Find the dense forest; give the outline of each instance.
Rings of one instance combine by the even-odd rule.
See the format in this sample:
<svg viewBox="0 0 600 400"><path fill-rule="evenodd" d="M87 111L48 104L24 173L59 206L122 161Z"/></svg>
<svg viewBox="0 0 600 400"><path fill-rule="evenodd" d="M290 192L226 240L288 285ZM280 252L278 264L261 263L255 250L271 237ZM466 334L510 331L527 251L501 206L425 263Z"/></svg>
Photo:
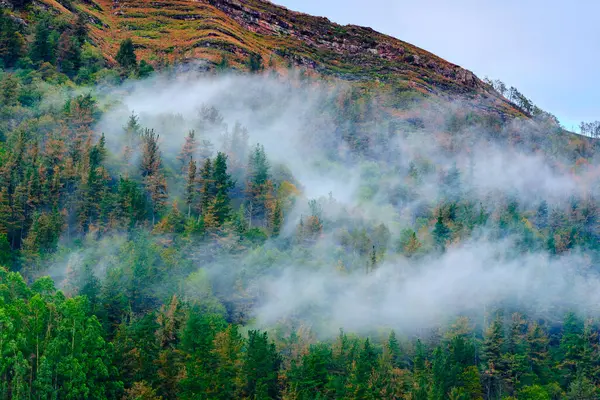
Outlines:
<svg viewBox="0 0 600 400"><path fill-rule="evenodd" d="M513 119L478 107L464 98L445 101L381 89L376 82L343 83L291 68L284 72L268 68L256 54L248 55L248 72L230 69L226 57L210 72L202 65L151 65L137 58L134 43L125 39L112 66L91 43L84 21L72 25L41 11L32 25L22 25L0 7L0 314L0 398L5 399L513 399L600 399L600 225L598 141L566 132L551 115L538 109L516 90L512 95L532 118Z"/></svg>

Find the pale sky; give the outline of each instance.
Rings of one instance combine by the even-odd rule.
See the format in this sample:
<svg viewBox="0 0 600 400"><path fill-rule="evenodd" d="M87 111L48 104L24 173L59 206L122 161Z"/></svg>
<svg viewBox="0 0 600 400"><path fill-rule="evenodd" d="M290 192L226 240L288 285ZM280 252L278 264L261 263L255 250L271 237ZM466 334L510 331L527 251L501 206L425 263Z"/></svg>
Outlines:
<svg viewBox="0 0 600 400"><path fill-rule="evenodd" d="M376 30L413 44L474 72L481 78L501 79L509 86L514 86L541 108L556 115L569 130L583 121L600 120L600 0L415 0L411 2L400 0L272 0L293 10L326 17L339 24L353 24L371 27Z"/></svg>

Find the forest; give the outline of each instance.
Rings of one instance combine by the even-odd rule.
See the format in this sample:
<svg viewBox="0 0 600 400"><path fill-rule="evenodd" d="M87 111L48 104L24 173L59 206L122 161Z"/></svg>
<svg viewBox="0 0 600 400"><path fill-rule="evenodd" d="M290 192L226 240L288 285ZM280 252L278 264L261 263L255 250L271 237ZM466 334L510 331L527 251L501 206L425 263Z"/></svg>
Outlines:
<svg viewBox="0 0 600 400"><path fill-rule="evenodd" d="M203 64L155 66L137 58L134 43L125 39L112 66L92 44L83 21L70 25L43 11L25 28L0 8L0 397L4 399L461 399L600 399L600 168L597 139L565 131L554 118L516 91L511 95L532 110L528 118L507 118L463 98L436 100L384 91L376 82L341 82L292 67L283 72L267 67L256 54L249 55L247 72L229 67L226 57L208 72ZM582 127L595 133L593 122Z"/></svg>

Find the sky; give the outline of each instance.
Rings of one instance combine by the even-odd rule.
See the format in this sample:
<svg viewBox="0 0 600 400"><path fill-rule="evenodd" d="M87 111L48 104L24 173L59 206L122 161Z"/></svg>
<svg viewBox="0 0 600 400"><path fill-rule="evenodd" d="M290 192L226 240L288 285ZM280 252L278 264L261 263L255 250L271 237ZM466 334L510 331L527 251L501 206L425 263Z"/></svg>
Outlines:
<svg viewBox="0 0 600 400"><path fill-rule="evenodd" d="M384 0L275 0L273 2L294 10L325 17L337 23L367 26L415 45L474 72L481 78L501 79L509 86L514 86L541 108L556 115L567 129L576 128L581 121L600 120L600 0L422 0L416 1Z"/></svg>

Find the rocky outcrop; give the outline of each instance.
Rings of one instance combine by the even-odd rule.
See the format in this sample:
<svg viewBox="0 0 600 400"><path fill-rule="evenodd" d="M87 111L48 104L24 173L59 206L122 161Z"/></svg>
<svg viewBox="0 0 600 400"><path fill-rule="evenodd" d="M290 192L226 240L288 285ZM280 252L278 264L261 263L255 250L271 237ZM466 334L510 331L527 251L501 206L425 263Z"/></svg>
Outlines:
<svg viewBox="0 0 600 400"><path fill-rule="evenodd" d="M409 44L379 33L370 28L351 25L343 26L333 23L326 18L311 16L295 12L262 0L204 0L209 4L219 9L245 28L260 35L291 37L298 40L304 44L351 66L361 68L367 73L371 70L376 70L381 74L392 74L411 71L430 76L432 83L439 79L451 81L443 83L446 89L450 87L458 91L471 91L483 86L482 82L471 72ZM309 60L305 57L290 56L291 60L306 66L327 68L326 63L320 60Z"/></svg>

